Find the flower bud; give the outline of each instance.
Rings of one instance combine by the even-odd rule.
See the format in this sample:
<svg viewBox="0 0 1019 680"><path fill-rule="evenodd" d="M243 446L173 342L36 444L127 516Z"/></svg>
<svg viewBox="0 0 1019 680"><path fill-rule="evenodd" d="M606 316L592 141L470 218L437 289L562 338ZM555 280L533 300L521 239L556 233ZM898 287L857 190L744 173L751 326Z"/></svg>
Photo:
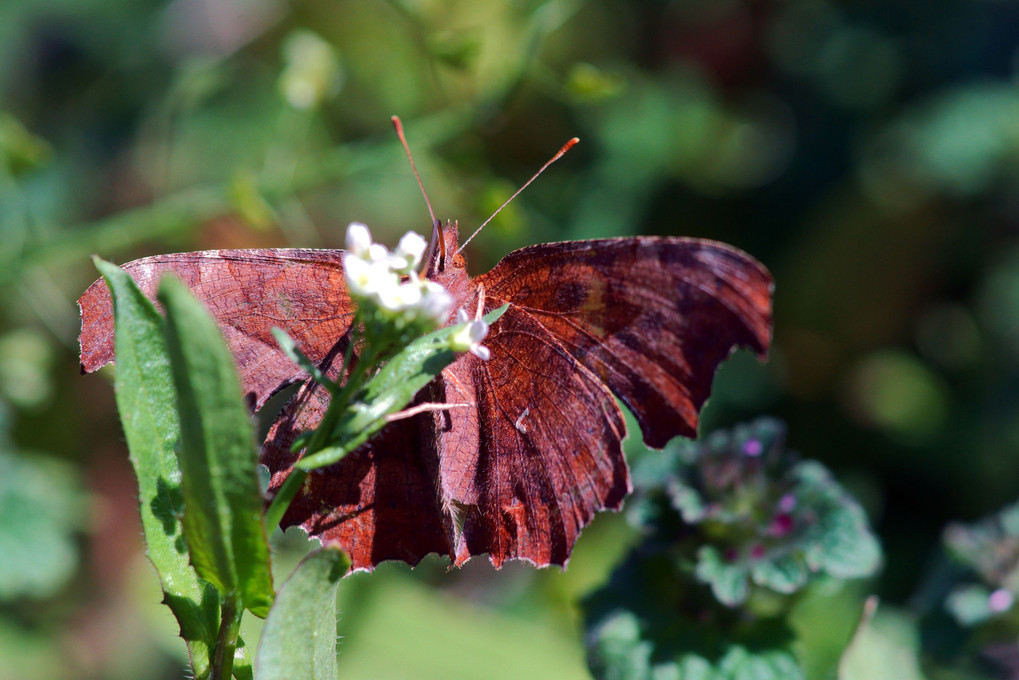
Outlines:
<svg viewBox="0 0 1019 680"><path fill-rule="evenodd" d="M465 324L463 328L455 333L450 340L450 345L453 350L459 352L464 352L468 351L486 361L490 358L490 350L479 343L487 336L489 328L487 323L480 319L469 321L462 307L458 314L458 323Z"/></svg>

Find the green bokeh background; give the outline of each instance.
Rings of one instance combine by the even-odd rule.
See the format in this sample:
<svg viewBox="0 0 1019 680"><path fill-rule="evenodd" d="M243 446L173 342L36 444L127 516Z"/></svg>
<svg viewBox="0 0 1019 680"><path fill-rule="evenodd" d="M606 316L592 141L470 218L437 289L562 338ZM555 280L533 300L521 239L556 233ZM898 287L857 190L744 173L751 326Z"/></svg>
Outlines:
<svg viewBox="0 0 1019 680"><path fill-rule="evenodd" d="M985 516L1019 495L1019 5L988 0L834 2L819 0L528 1L336 0L5 0L0 3L0 587L0 678L178 678L184 654L141 549L133 486L108 377L78 375L76 298L97 275L87 257L94 252L118 262L161 252L227 247L340 246L347 222L361 220L390 245L408 228L428 234L428 216L388 119L399 113L437 213L471 231L572 135L583 141L497 217L466 251L474 275L485 271L509 251L538 241L635 234L678 234L724 240L753 253L776 275L775 345L767 365L739 353L722 370L702 425L705 431L765 413L787 421L791 446L831 467L865 505L887 552L882 577L824 605L809 599L796 615L817 649L838 646L815 630L825 620L844 643L865 591L903 609L916 594L947 521ZM497 573L480 558L455 573L433 558L414 570L394 563L340 586L340 671L343 678L585 677L577 599L599 583L636 537L619 516L605 515L584 533L566 573L514 564ZM304 548L300 536L279 540L281 564L294 564Z"/></svg>

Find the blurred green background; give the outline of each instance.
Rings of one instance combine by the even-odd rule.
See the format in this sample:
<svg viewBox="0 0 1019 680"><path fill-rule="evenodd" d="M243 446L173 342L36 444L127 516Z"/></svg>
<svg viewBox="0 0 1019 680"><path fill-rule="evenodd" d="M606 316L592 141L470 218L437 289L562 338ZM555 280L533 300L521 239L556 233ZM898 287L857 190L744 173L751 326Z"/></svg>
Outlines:
<svg viewBox="0 0 1019 680"><path fill-rule="evenodd" d="M787 421L791 446L831 467L866 507L887 553L882 576L836 606L807 601L798 615L804 629L839 618L844 643L865 591L904 611L921 587L947 521L980 518L1019 495L1019 5L991 0L828 2L822 0L512 1L359 0L3 0L0 4L0 678L179 678L184 652L141 549L133 482L107 376L78 376L76 298L97 275L87 257L94 252L118 262L172 250L284 246L339 247L346 223L359 219L390 245L408 228L428 234L428 216L388 118L400 114L437 214L471 231L572 135L582 142L494 220L467 250L471 272L479 275L514 248L542 241L633 234L679 234L725 240L760 258L776 275L775 346L766 366L738 353L720 372L703 431L765 413ZM605 515L584 533L566 573L514 564L497 573L481 559L449 574L442 559L429 559L414 571L398 563L347 579L339 590L341 678L586 677L576 599L600 583L636 537L619 516ZM301 538L280 540L281 562L292 565L304 548Z"/></svg>

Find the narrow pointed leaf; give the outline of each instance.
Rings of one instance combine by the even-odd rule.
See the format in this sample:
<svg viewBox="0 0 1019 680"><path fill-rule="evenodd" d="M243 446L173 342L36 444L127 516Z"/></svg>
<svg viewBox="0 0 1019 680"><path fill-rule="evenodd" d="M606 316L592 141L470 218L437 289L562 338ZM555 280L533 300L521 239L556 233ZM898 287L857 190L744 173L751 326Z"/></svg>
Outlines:
<svg viewBox="0 0 1019 680"><path fill-rule="evenodd" d="M181 444L178 458L182 474L181 485L184 503L183 529L193 564L200 575L258 616L266 616L273 597L268 543L262 517L262 504L256 472L257 458L250 417L244 403L232 357L213 319L180 281L167 276L159 286L159 299L166 311L166 337L176 391L181 428Z"/></svg>
<svg viewBox="0 0 1019 680"><path fill-rule="evenodd" d="M338 387L335 382L328 379L319 367L314 364L300 349L295 340L282 329L277 327L272 327L271 331L277 342L288 358L304 370L317 382L327 388L330 392L335 393Z"/></svg>
<svg viewBox="0 0 1019 680"><path fill-rule="evenodd" d="M127 274L113 264L96 258L94 262L110 287L116 326L116 399L139 488L140 513L148 556L160 578L166 604L170 607L180 626L180 633L187 646L195 678L207 678L219 623L219 598L214 586L200 578L190 564L180 521L182 506L179 469L175 449L179 439L179 425L176 413L176 398L164 334L164 320Z"/></svg>
<svg viewBox="0 0 1019 680"><path fill-rule="evenodd" d="M399 412L412 402L417 393L436 377L444 368L458 357L449 347L449 338L463 327L454 325L437 330L414 341L384 365L355 398L354 402L340 418L331 440L339 443L302 459L297 465L308 470L334 463L369 439L388 423L387 418ZM490 326L508 309L508 304L486 314L484 319Z"/></svg>
<svg viewBox="0 0 1019 680"><path fill-rule="evenodd" d="M349 569L350 563L346 554L334 547L326 547L306 557L282 587L268 616L258 649L255 665L255 680L336 680L336 613L335 608L336 590L339 580Z"/></svg>

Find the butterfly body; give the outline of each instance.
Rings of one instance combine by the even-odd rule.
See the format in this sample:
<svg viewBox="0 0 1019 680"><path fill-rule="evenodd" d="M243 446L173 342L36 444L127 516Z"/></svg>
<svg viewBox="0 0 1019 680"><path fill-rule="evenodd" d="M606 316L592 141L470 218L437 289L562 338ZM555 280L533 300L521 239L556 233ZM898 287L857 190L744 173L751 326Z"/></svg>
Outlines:
<svg viewBox="0 0 1019 680"><path fill-rule="evenodd" d="M465 352L419 395L417 401L457 405L390 423L378 436L336 464L313 472L283 520L285 526L300 524L311 536L338 544L350 553L354 568L370 569L385 559L398 559L414 564L430 552L449 555L455 566L486 552L497 567L507 559L523 559L538 565L565 564L580 532L600 509L618 509L631 486L621 444L627 432L613 394L634 412L647 445L659 448L676 435L692 436L716 368L738 345L764 356L770 340L772 280L766 269L745 253L717 242L669 237L639 237L543 244L512 252L488 273L472 279L457 248L457 226L435 227L422 275L443 285L454 299L453 312L463 307L472 317L510 303L485 340L490 361ZM283 385L308 378L287 361L268 334L272 325L283 327L327 374L337 378L355 310L342 279L341 251L218 251L146 258L124 266L151 297L161 272L178 273L217 318L234 354L252 406L258 408ZM324 389L306 381L275 421L263 446L262 459L272 474L271 490L279 487L299 455L289 452L295 436L315 426L328 404ZM82 297L82 371L94 370L113 358L111 313L105 287L98 281Z"/></svg>

